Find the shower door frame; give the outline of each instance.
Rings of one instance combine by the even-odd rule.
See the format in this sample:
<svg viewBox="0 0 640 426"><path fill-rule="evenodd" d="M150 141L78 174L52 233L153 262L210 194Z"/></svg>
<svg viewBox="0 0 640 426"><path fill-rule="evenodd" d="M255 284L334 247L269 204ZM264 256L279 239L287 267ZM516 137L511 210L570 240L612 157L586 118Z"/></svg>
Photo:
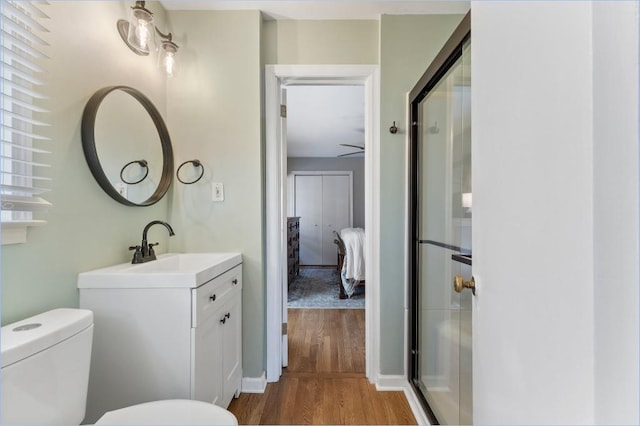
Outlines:
<svg viewBox="0 0 640 426"><path fill-rule="evenodd" d="M432 425L440 424L417 383L419 371L419 339L420 329L418 325L419 296L418 291L418 271L416 261L418 254L418 204L419 200L418 187L418 165L419 105L439 82L462 55L463 51L463 45L471 38L471 12L468 12L409 94L409 122L411 126L409 149L409 234L407 240L409 245L408 250L409 287L408 314L409 319L408 330L409 339L408 358L408 380L414 392L418 397Z"/></svg>

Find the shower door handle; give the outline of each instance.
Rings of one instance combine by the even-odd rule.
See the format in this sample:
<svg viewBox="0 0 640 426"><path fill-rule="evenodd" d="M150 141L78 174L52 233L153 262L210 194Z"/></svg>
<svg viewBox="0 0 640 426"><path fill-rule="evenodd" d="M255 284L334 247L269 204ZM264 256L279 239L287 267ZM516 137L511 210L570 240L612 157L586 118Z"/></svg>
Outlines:
<svg viewBox="0 0 640 426"><path fill-rule="evenodd" d="M462 276L456 275L458 276L455 276L453 285L454 289L457 293L461 293L462 292L464 288L469 288L472 292L474 296L475 294L475 280L473 276L472 276L470 280L466 281L464 280Z"/></svg>

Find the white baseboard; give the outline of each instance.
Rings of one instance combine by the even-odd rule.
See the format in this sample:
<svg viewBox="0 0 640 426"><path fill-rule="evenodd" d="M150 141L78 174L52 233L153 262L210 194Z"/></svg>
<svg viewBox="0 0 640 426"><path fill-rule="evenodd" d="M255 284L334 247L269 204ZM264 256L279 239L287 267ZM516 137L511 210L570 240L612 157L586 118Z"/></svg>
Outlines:
<svg viewBox="0 0 640 426"><path fill-rule="evenodd" d="M266 374L264 371L261 376L256 378L246 377L242 377L241 392L244 393L264 393L266 389L267 383Z"/></svg>
<svg viewBox="0 0 640 426"><path fill-rule="evenodd" d="M431 425L426 414L423 409L421 404L417 396L405 376L397 375L379 375L376 385L376 389L379 391L403 391L414 416L418 425Z"/></svg>
<svg viewBox="0 0 640 426"><path fill-rule="evenodd" d="M406 377L402 375L384 375L380 374L378 377L378 380L376 384L376 389L379 391L399 391L403 390L408 386L408 382Z"/></svg>

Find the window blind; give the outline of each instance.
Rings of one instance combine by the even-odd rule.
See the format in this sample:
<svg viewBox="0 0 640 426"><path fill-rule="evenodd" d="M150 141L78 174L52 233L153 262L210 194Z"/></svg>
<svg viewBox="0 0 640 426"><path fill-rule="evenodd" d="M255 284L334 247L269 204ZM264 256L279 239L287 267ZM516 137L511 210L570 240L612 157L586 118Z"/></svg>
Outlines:
<svg viewBox="0 0 640 426"><path fill-rule="evenodd" d="M46 223L42 220L35 220L33 213L45 210L52 205L42 197L49 189L48 185L51 178L46 175L49 167L50 139L43 134L47 125L48 111L42 106L47 98L43 93L48 44L45 34L49 32L44 24L49 17L42 11L50 4L45 1L5 0L0 2L0 18L1 70L0 87L1 91L0 112L0 187L1 219L3 231L8 228L24 227Z"/></svg>

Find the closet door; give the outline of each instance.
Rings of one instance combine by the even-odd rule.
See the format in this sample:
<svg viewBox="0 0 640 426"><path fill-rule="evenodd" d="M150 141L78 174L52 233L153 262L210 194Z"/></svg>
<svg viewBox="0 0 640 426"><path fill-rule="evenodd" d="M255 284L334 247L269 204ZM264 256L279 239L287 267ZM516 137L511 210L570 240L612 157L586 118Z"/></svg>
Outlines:
<svg viewBox="0 0 640 426"><path fill-rule="evenodd" d="M323 187L322 190L323 195L322 216L323 225L322 232L322 265L337 265L337 247L334 241L335 237L333 233L335 231L339 233L341 229L346 228L350 226L350 180L348 175L324 175L322 182Z"/></svg>
<svg viewBox="0 0 640 426"><path fill-rule="evenodd" d="M321 265L323 261L322 244L322 234L323 188L321 175L299 175L295 177L295 215L300 217L300 265Z"/></svg>

